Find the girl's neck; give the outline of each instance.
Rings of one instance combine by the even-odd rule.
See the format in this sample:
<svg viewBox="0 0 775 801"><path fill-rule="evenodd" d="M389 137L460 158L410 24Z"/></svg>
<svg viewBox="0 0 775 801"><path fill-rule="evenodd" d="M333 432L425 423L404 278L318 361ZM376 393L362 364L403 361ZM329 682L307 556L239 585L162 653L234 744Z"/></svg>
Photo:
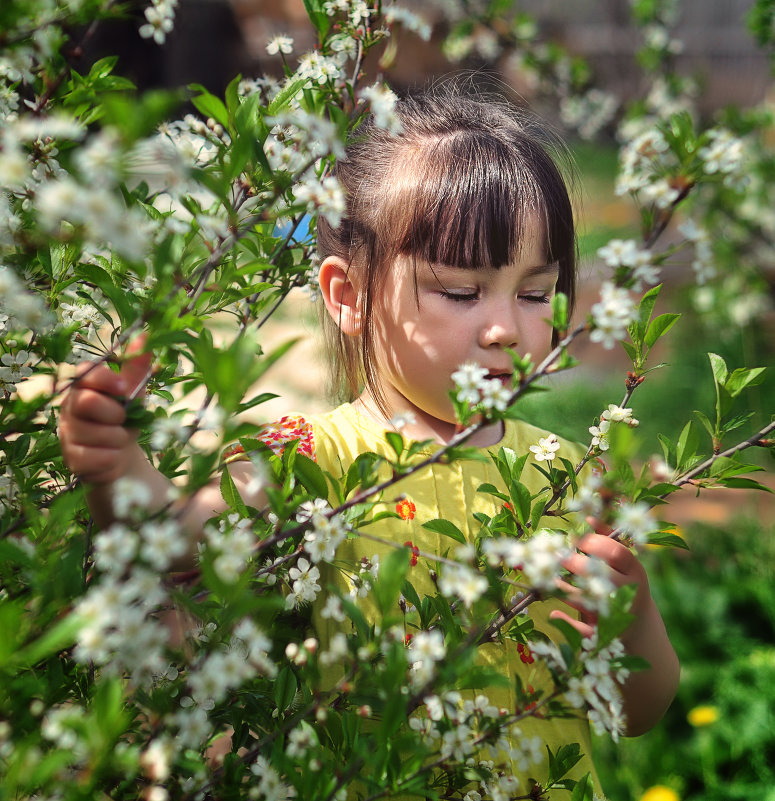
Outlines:
<svg viewBox="0 0 775 801"><path fill-rule="evenodd" d="M387 430L399 430L406 440L422 441L431 440L440 445L447 445L461 429L458 424L437 418L427 414L417 407L402 409L394 415L386 415L367 388L352 404L358 413L370 419ZM497 421L483 427L472 435L464 444L475 447L490 447L498 443L503 437L505 431L503 421ZM404 418L408 416L410 420L399 425L392 422L397 418Z"/></svg>

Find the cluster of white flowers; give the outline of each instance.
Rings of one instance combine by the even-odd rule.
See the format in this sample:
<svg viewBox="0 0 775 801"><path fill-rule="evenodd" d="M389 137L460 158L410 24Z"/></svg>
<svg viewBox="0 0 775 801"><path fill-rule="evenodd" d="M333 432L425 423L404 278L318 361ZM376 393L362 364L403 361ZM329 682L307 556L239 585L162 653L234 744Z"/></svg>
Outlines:
<svg viewBox="0 0 775 801"><path fill-rule="evenodd" d="M694 258L692 265L698 285L702 286L715 277L717 273L713 253L710 235L706 229L696 224L695 220L689 220L678 227L678 231L694 246Z"/></svg>
<svg viewBox="0 0 775 801"><path fill-rule="evenodd" d="M91 588L76 606L76 612L82 623L74 653L76 660L86 663L91 662L102 665L109 675L128 675L133 686L140 686L167 669L168 663L164 653L168 640L168 633L165 627L153 619L150 613L167 597L157 574L137 566L127 578L119 579L116 574L106 574L98 586Z"/></svg>
<svg viewBox="0 0 775 801"><path fill-rule="evenodd" d="M429 41L432 33L431 25L426 22L423 18L407 8L395 5L391 5L383 9L384 21L389 25L400 23L404 29L409 30L415 33L424 41Z"/></svg>
<svg viewBox="0 0 775 801"><path fill-rule="evenodd" d="M342 64L341 59L324 55L318 51L311 51L301 56L296 70L295 77L301 79L307 79L310 84L323 85L327 83L340 84L344 79L345 75Z"/></svg>
<svg viewBox="0 0 775 801"><path fill-rule="evenodd" d="M587 708L587 713L590 723L598 734L608 733L616 743L627 726L623 710L623 700L620 687L629 675L627 668L617 667L613 669L611 664L625 655L625 649L620 640L613 640L606 648L598 648L596 634L583 640L580 658L584 671L581 677L574 676L569 679L567 691L564 696L565 700L576 708ZM532 650L536 653L541 654L542 649L555 649L560 661L564 665L559 649L551 643L531 643Z"/></svg>
<svg viewBox="0 0 775 801"><path fill-rule="evenodd" d="M633 503L622 503L616 513L616 523L622 530L627 543L638 546L646 544L648 534L658 529L658 525L651 512L651 508L644 502L640 501Z"/></svg>
<svg viewBox="0 0 775 801"><path fill-rule="evenodd" d="M602 479L599 474L593 472L587 476L586 480L581 485L576 493L567 503L567 510L580 513L580 517L584 518L590 516L595 517L599 516L603 506L600 491L602 484Z"/></svg>
<svg viewBox="0 0 775 801"><path fill-rule="evenodd" d="M144 38L152 38L159 45L164 44L166 37L173 29L176 8L179 0L152 0L151 4L144 10L146 21L139 29L140 36Z"/></svg>
<svg viewBox="0 0 775 801"><path fill-rule="evenodd" d="M562 562L572 554L564 534L541 528L531 539L519 540L512 538L494 538L485 540L482 547L483 554L491 567L501 566L508 570L516 569L520 571L529 585L539 590L555 590L556 580L562 572Z"/></svg>
<svg viewBox="0 0 775 801"><path fill-rule="evenodd" d="M334 560L337 548L345 539L347 535L347 526L342 517L338 515L328 516L318 511L313 511L309 518L312 524L312 528L304 533L304 549L309 555L313 563L324 561L330 562Z"/></svg>
<svg viewBox="0 0 775 801"><path fill-rule="evenodd" d="M486 578L473 568L463 564L456 563L445 567L439 579L439 590L445 596L459 598L468 608L483 595L488 586Z"/></svg>
<svg viewBox="0 0 775 801"><path fill-rule="evenodd" d="M231 513L226 520L221 520L217 529L209 525L205 530L208 547L213 549L218 553L213 563L213 568L221 580L228 583L235 583L245 569L253 553L256 539L253 533L253 521L248 518L241 518L239 514Z"/></svg>
<svg viewBox="0 0 775 801"><path fill-rule="evenodd" d="M456 397L459 402L481 407L485 410L505 411L511 398L512 392L499 377L488 378L489 373L486 369L475 363L465 363L452 373L451 377L456 387Z"/></svg>
<svg viewBox="0 0 775 801"><path fill-rule="evenodd" d="M181 442L188 438L189 432L189 428L183 423L183 414L175 414L165 417L157 417L153 422L151 429L150 446L156 450L162 450L173 444Z"/></svg>
<svg viewBox="0 0 775 801"><path fill-rule="evenodd" d="M444 659L446 655L446 648L443 635L440 631L435 629L428 631L421 631L415 634L411 640L409 646L408 660L411 667L411 683L414 688L419 688L428 682L434 675L436 663Z"/></svg>
<svg viewBox="0 0 775 801"><path fill-rule="evenodd" d="M215 705L224 699L230 690L236 688L256 675L257 671L255 667L247 658L246 650L239 642L223 650L216 650L206 655L203 661L187 674L187 683L194 703L199 707L206 710L213 709Z"/></svg>
<svg viewBox="0 0 775 801"><path fill-rule="evenodd" d="M146 257L153 243L154 227L145 213L136 207L128 208L119 195L102 186L88 186L78 183L70 175L42 182L36 193L36 210L40 226L54 235L65 235L72 226L81 228L87 241L97 248L102 248L106 242L120 255L131 261L141 261Z"/></svg>
<svg viewBox="0 0 775 801"><path fill-rule="evenodd" d="M591 447L600 451L604 451L608 450L610 445L608 437L611 423L625 422L629 427L637 427L639 423L638 419L633 418L631 409L618 406L614 404L609 404L608 408L601 413L599 424L589 427L589 433L592 434Z"/></svg>
<svg viewBox="0 0 775 801"><path fill-rule="evenodd" d="M332 16L342 13L346 14L349 22L352 26L356 27L369 20L372 10L369 5L365 0L326 0L323 6L323 8L327 15Z"/></svg>
<svg viewBox="0 0 775 801"><path fill-rule="evenodd" d="M594 139L601 130L612 121L617 111L619 104L615 96L598 88L592 88L582 95L572 95L562 98L560 102L560 116L565 125L578 132L581 137L588 140Z"/></svg>
<svg viewBox="0 0 775 801"><path fill-rule="evenodd" d="M661 180L664 175L676 162L662 133L657 128L650 128L626 143L620 153L620 168L616 184L616 194L621 195L642 190L655 180Z"/></svg>
<svg viewBox="0 0 775 801"><path fill-rule="evenodd" d="M545 760L545 745L539 736L526 736L516 723L506 728L499 725L508 711L492 704L487 696L480 694L473 699L463 697L460 692L454 690L438 695L431 695L424 698L426 717L415 716L409 720L410 727L421 735L431 748L438 748L443 757L479 767L482 777L478 790L470 789L464 797L469 801L480 801L484 797L507 801L515 795L520 781L503 767L506 759L516 771L525 773ZM490 735L494 726L498 726L499 734L494 740Z"/></svg>
<svg viewBox="0 0 775 801"><path fill-rule="evenodd" d="M386 130L392 134L398 134L403 130L403 126L395 111L395 106L398 99L394 92L384 84L376 84L364 88L359 92L360 100L368 102L376 126Z"/></svg>
<svg viewBox="0 0 775 801"><path fill-rule="evenodd" d="M286 782L264 756L258 756L250 767L251 772L258 778L257 782L252 782L247 797L253 801L258 801L258 799L266 799L266 801L289 801L297 796L295 788Z"/></svg>
<svg viewBox="0 0 775 801"><path fill-rule="evenodd" d="M707 132L709 143L699 149L698 156L704 160L703 168L706 174L713 175L717 174L723 176L724 184L733 188L742 188L745 184L746 177L744 173L745 159L745 150L743 141L725 129L712 129Z"/></svg>
<svg viewBox="0 0 775 801"><path fill-rule="evenodd" d="M529 451L533 453L534 457L537 462L544 461L550 462L556 457L557 453L561 446L555 434L549 434L543 438L539 438L538 444L529 446Z"/></svg>
<svg viewBox="0 0 775 801"><path fill-rule="evenodd" d="M317 566L312 565L306 558L300 557L297 561L296 565L289 570L289 582L292 590L286 598L286 608L297 608L300 604L314 601L321 589L317 582L320 577L320 572Z"/></svg>
<svg viewBox="0 0 775 801"><path fill-rule="evenodd" d="M3 353L0 357L0 391L11 393L16 390L16 385L32 374L32 370L28 365L30 358L30 353L22 349L14 353Z"/></svg>
<svg viewBox="0 0 775 801"><path fill-rule="evenodd" d="M292 53L294 44L294 39L287 35L276 35L266 44L266 50L269 55L274 55L281 54L286 55Z"/></svg>
<svg viewBox="0 0 775 801"><path fill-rule="evenodd" d="M18 329L24 331L30 330L40 332L48 327L53 318L45 305L41 294L28 291L26 285L20 280L12 269L0 263L0 332ZM11 306L10 300L14 301Z"/></svg>
<svg viewBox="0 0 775 801"><path fill-rule="evenodd" d="M626 289L617 286L609 281L605 281L601 288L601 299L591 309L593 327L590 336L592 342L601 342L604 348L611 349L617 342L625 337L629 325L634 322L637 316L637 310L632 297Z"/></svg>
<svg viewBox="0 0 775 801"><path fill-rule="evenodd" d="M346 200L344 192L337 178L329 175L321 180L315 177L298 184L294 187L294 191L296 202L306 204L307 211L311 212L317 210L329 223L333 227L337 227L340 223L346 209Z"/></svg>
<svg viewBox="0 0 775 801"><path fill-rule="evenodd" d="M676 55L683 52L684 46L681 40L671 37L668 29L663 25L654 23L648 26L644 30L644 34L645 44L648 48L672 55Z"/></svg>

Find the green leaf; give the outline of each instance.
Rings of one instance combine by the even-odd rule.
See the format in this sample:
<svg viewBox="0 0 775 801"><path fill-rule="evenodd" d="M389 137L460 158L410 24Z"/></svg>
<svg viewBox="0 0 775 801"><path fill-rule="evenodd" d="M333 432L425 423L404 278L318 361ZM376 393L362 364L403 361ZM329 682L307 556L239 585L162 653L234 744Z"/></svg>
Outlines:
<svg viewBox="0 0 775 801"><path fill-rule="evenodd" d="M681 316L680 314L670 313L666 313L655 318L648 327L644 339L645 345L650 349L655 344L658 339L669 331Z"/></svg>
<svg viewBox="0 0 775 801"><path fill-rule="evenodd" d="M591 774L587 773L583 778L576 783L571 796L571 801L593 801L594 797L594 789Z"/></svg>
<svg viewBox="0 0 775 801"><path fill-rule="evenodd" d="M676 450L676 458L678 469L687 461L695 455L699 443L697 434L690 420L684 427L679 438Z"/></svg>
<svg viewBox="0 0 775 801"><path fill-rule="evenodd" d="M724 385L728 393L733 397L737 397L746 387L753 386L760 384L764 377L765 367L760 367L750 369L738 368L733 371L728 377Z"/></svg>
<svg viewBox="0 0 775 801"><path fill-rule="evenodd" d="M462 531L450 521L445 519L433 519L422 524L422 527L430 531L444 535L462 544L466 544L467 540Z"/></svg>
<svg viewBox="0 0 775 801"><path fill-rule="evenodd" d="M729 478L718 479L720 483L729 488L748 489L755 489L773 493L772 489L752 479L746 478L733 477Z"/></svg>
<svg viewBox="0 0 775 801"><path fill-rule="evenodd" d="M627 354L629 359L635 364L638 359L638 351L634 345L621 339L620 343L624 349Z"/></svg>
<svg viewBox="0 0 775 801"><path fill-rule="evenodd" d="M522 525L526 525L530 519L531 509L531 494L525 485L519 482L514 482L510 488L510 493L515 513L518 519Z"/></svg>
<svg viewBox="0 0 775 801"><path fill-rule="evenodd" d="M713 425L707 416L702 411L694 410L693 414L705 429L712 438L715 437L715 433Z"/></svg>
<svg viewBox="0 0 775 801"><path fill-rule="evenodd" d="M404 449L404 441L402 436L400 433L393 431L385 431L385 437L398 459L401 455Z"/></svg>
<svg viewBox="0 0 775 801"><path fill-rule="evenodd" d="M562 332L566 330L568 326L568 298L564 293L558 292L551 298L552 320L552 327L557 331Z"/></svg>
<svg viewBox="0 0 775 801"><path fill-rule="evenodd" d="M219 98L212 94L204 87L198 84L194 84L189 87L192 91L197 91L201 93L191 98L191 101L200 113L206 118L212 118L226 129L229 129L229 114L225 104Z"/></svg>
<svg viewBox="0 0 775 801"><path fill-rule="evenodd" d="M229 508L239 513L241 517L246 517L248 514L247 508L235 484L228 467L221 471L220 487L220 491L224 501Z"/></svg>
<svg viewBox="0 0 775 801"><path fill-rule="evenodd" d="M725 384L728 374L728 370L725 362L723 358L715 353L707 353L709 359L715 382L722 386Z"/></svg>
<svg viewBox="0 0 775 801"><path fill-rule="evenodd" d="M378 606L384 616L399 612L398 597L409 566L408 550L405 546L390 553L380 562L379 576L374 585L373 592Z"/></svg>
<svg viewBox="0 0 775 801"><path fill-rule="evenodd" d="M689 546L683 538L675 534L664 532L658 532L647 535L647 544L652 545L672 547L689 550Z"/></svg>
<svg viewBox="0 0 775 801"><path fill-rule="evenodd" d="M298 79L290 84L279 92L271 101L267 109L269 116L278 114L282 110L293 100L307 82L307 79Z"/></svg>
<svg viewBox="0 0 775 801"><path fill-rule="evenodd" d="M298 680L290 666L285 665L280 671L275 682L273 698L274 696L275 706L280 715L290 706L294 699L298 690Z"/></svg>
<svg viewBox="0 0 775 801"><path fill-rule="evenodd" d="M302 454L297 452L293 468L294 475L298 478L301 483L309 492L317 497L327 499L329 494L329 487L324 473L317 463Z"/></svg>
<svg viewBox="0 0 775 801"><path fill-rule="evenodd" d="M14 654L0 667L21 670L31 667L49 657L71 646L75 641L77 634L83 623L77 615L71 614L57 623L37 639Z"/></svg>
<svg viewBox="0 0 775 801"><path fill-rule="evenodd" d="M644 327L648 322L651 317L657 299L661 290L662 285L660 284L647 291L643 296L638 306L639 314L639 318Z"/></svg>

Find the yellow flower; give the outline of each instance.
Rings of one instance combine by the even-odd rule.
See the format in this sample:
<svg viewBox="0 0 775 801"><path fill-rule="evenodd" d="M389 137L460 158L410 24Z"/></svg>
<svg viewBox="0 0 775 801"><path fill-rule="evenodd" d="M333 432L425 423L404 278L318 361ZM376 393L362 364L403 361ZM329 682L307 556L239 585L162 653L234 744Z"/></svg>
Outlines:
<svg viewBox="0 0 775 801"><path fill-rule="evenodd" d="M639 800L642 801L680 801L678 794L671 788L661 785L656 785L646 790Z"/></svg>
<svg viewBox="0 0 775 801"><path fill-rule="evenodd" d="M693 727L701 727L710 725L716 722L719 717L719 712L717 707L708 705L701 705L690 710L687 716L687 720Z"/></svg>

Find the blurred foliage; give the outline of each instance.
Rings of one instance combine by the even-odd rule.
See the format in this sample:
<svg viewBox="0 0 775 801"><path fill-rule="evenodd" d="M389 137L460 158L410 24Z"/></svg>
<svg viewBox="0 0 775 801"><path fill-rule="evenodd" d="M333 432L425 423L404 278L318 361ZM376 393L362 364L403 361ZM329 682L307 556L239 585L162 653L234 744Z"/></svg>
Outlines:
<svg viewBox="0 0 775 801"><path fill-rule="evenodd" d="M613 800L638 799L643 791L656 783L674 788L683 801L770 801L775 798L775 644L775 597L771 591L775 577L775 528L752 520L734 519L720 528L696 523L684 533L692 550L681 555L653 553L648 560L654 594L682 664L682 679L678 695L661 725L645 736L622 742L616 750L599 738L596 759L604 786Z"/></svg>

